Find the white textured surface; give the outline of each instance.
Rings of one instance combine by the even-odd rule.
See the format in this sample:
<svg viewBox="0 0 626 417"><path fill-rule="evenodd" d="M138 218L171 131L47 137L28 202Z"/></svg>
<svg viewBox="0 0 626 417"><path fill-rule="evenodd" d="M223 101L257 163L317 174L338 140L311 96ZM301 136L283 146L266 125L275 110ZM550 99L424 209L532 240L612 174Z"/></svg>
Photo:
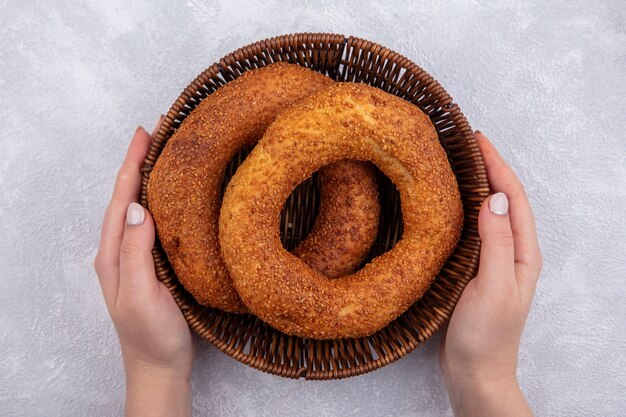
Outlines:
<svg viewBox="0 0 626 417"><path fill-rule="evenodd" d="M623 101L626 96L626 7L621 0L555 2L506 0L487 5L473 1L385 2L295 2L291 8L277 1L204 3L200 1L148 3L144 1L34 2L0 1L0 246L0 408L5 416L121 416L124 382L119 349L91 264L97 246L100 223L118 167L136 124L151 125L193 77L222 55L242 45L271 35L301 31L331 31L365 37L400 51L432 73L455 98L474 127L487 132L522 177L535 208L546 265L522 343L519 373L523 388L538 416L622 416L626 407L626 142ZM253 370L204 345L200 349L193 381L195 414L221 416L432 416L451 415L436 360L436 337L406 358L373 374L336 382L289 381Z"/></svg>

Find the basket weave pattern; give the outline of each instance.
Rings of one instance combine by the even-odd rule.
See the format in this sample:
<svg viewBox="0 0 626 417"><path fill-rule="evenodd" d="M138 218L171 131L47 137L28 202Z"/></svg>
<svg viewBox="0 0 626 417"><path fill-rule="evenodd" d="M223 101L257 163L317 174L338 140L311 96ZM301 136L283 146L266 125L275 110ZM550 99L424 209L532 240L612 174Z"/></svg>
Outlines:
<svg viewBox="0 0 626 417"><path fill-rule="evenodd" d="M303 34L281 36L257 42L232 52L202 72L181 94L168 111L145 160L142 179L141 204L148 208L146 190L151 171L165 144L187 116L201 101L218 88L249 70L282 61L293 63L315 70L338 81L362 82L398 96L416 105L430 117L436 128L441 143L447 153L460 189L465 215L461 240L424 297L386 327L371 336L355 339L321 340L305 339L284 334L250 314L231 314L200 305L180 284L158 240L152 252L158 277L170 290L191 328L202 337L233 358L260 370L285 377L315 379L336 379L362 374L384 366L404 356L435 333L450 316L466 284L476 273L480 247L477 226L478 211L489 190L483 161L469 125L458 107L437 81L408 59L382 46L362 39L335 34ZM281 234L285 248L292 249L307 235L315 220L319 195L317 174L295 189L285 204L281 222ZM381 205L381 221L377 238L372 247L368 260L390 249L402 237L402 220L398 192L388 178L379 173ZM225 175L224 186L250 150L245 148L233 159Z"/></svg>

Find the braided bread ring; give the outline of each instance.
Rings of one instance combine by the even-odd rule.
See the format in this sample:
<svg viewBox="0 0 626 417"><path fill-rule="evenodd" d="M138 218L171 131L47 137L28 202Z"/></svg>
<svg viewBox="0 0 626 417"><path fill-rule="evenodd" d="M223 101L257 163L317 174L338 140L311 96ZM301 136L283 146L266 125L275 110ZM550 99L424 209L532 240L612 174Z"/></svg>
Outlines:
<svg viewBox="0 0 626 417"><path fill-rule="evenodd" d="M220 253L218 234L221 186L226 166L239 150L248 145L254 145L282 109L320 89L333 84L331 79L313 71L294 65L280 63L247 72L210 95L188 116L167 143L156 163L150 177L147 190L149 206L154 217L160 241L180 281L199 303L231 312L243 312L247 310L235 290ZM360 162L347 165L342 161L335 168L335 177L348 176L353 183L357 177L362 194L358 204L348 205L335 201L320 204L330 206L343 219L350 216L356 223L357 233L353 236L333 234L336 229L321 227L321 232L310 234L308 240L325 242L315 248L316 254L301 248L300 256L309 256L313 265L321 268L326 260L333 262L327 266L331 273L342 274L353 272L353 263L362 261L373 241L377 232L378 211L370 208L378 202L377 184L370 168ZM342 189L347 192L345 184Z"/></svg>
<svg viewBox="0 0 626 417"><path fill-rule="evenodd" d="M282 113L267 130L264 136L233 177L223 198L219 234L223 256L237 290L250 311L272 326L290 335L320 339L367 336L382 328L402 313L424 294L459 239L463 218L462 205L456 179L430 119L415 106L399 98L364 84L338 83L310 96ZM279 214L283 203L295 186L322 166L343 159L370 160L396 184L400 194L404 224L403 238L391 250L377 257L354 274L335 279L327 278L282 248L278 231Z"/></svg>

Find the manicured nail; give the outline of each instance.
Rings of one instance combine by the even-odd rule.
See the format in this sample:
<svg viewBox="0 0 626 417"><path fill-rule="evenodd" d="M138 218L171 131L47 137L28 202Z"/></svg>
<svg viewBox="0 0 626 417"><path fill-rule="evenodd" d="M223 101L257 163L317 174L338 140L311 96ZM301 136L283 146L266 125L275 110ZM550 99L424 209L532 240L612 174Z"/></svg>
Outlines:
<svg viewBox="0 0 626 417"><path fill-rule="evenodd" d="M127 225L131 226L135 226L140 225L144 222L145 217L145 213L143 207L139 204L134 202L129 204L127 211L126 218Z"/></svg>
<svg viewBox="0 0 626 417"><path fill-rule="evenodd" d="M501 192L497 192L490 199L489 204L489 208L491 212L497 215L507 215L509 206L507 195Z"/></svg>

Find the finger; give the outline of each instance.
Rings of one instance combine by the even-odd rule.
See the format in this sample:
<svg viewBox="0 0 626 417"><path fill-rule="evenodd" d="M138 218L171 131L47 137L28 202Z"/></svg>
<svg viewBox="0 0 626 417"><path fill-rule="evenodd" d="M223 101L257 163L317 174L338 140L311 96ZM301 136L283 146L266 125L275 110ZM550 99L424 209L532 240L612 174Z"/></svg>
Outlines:
<svg viewBox="0 0 626 417"><path fill-rule="evenodd" d="M147 153L152 139L141 126L136 131L128 150L126 157L118 174L111 201L105 213L102 230L99 249L95 264L106 301L112 299L117 292L119 269L119 250L124 228L125 211L129 203L137 200L141 182L141 173L140 169Z"/></svg>
<svg viewBox="0 0 626 417"><path fill-rule="evenodd" d="M509 214L508 215L509 204L505 193L496 193L487 198L480 209L478 221L478 229L481 240L481 247L477 285L487 285L491 288L499 288L503 285L508 285L515 282L514 251L514 243Z"/></svg>
<svg viewBox="0 0 626 417"><path fill-rule="evenodd" d="M155 234L153 220L149 212L137 203L130 203L127 210L125 227L120 248L120 279L118 297L124 295L126 299L140 300L142 296L154 291L158 287L152 255L152 250L155 239Z"/></svg>
<svg viewBox="0 0 626 417"><path fill-rule="evenodd" d="M534 216L528 199L521 183L514 172L503 159L488 139L481 133L477 131L476 138L483 157L488 176L489 182L494 192L503 192L507 195L510 206L509 213L514 240L516 268L521 271L523 276L530 277L531 284L536 284L536 278L541 267L541 256L537 238Z"/></svg>
<svg viewBox="0 0 626 417"><path fill-rule="evenodd" d="M111 264L117 264L119 259L119 245L123 234L125 213L127 207L129 203L138 199L139 192L141 181L141 173L140 169L147 153L152 139L142 127L138 127L128 149L125 159L118 173L111 201L106 211L102 229L100 245L100 252L107 254Z"/></svg>

